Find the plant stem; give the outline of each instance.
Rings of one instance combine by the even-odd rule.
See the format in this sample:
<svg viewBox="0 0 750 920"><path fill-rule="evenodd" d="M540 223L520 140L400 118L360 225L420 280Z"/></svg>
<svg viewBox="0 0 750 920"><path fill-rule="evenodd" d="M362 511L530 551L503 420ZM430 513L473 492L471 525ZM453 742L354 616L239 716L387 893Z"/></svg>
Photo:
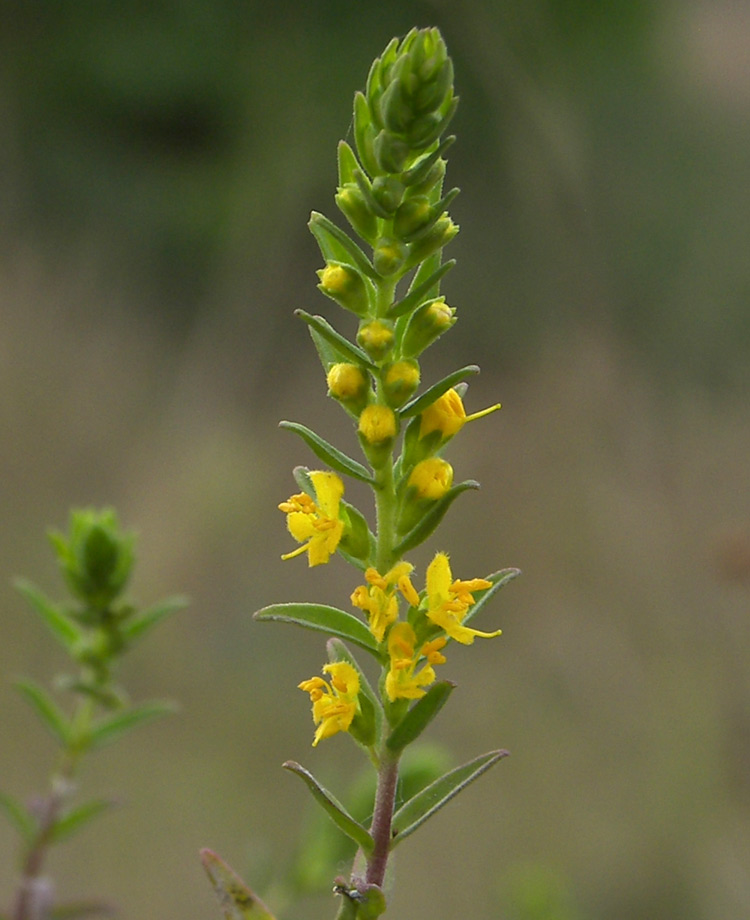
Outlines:
<svg viewBox="0 0 750 920"><path fill-rule="evenodd" d="M73 780L79 760L85 746L81 741L87 737L93 713L93 702L85 698L79 704L71 719L72 735L70 744L63 752L59 768L52 774L50 792L38 805L38 822L36 832L22 863L22 872L11 920L36 920L49 914L52 905L46 902L52 897L52 889L41 877L43 865L62 809L73 791Z"/></svg>
<svg viewBox="0 0 750 920"><path fill-rule="evenodd" d="M367 867L366 882L382 887L385 876L391 840L391 828L398 778L398 760L387 755L382 758L378 781L372 824L370 830L374 843L374 848Z"/></svg>
<svg viewBox="0 0 750 920"><path fill-rule="evenodd" d="M396 502L392 455L389 455L383 467L377 471L376 480L374 485L375 493L377 524L377 535L376 568L383 575L394 565L393 551L395 528L395 518Z"/></svg>

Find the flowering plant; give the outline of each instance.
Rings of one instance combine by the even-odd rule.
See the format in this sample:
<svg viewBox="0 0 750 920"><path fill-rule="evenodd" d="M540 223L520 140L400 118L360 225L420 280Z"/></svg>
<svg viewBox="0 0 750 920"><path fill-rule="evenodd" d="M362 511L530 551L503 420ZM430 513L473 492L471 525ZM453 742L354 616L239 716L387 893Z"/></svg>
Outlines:
<svg viewBox="0 0 750 920"><path fill-rule="evenodd" d="M452 64L438 29L413 30L402 40L393 39L370 69L365 92L355 94L353 131L356 151L345 141L339 142L336 204L365 248L324 215L314 212L309 225L326 263L318 274L320 291L358 319L356 336L350 341L323 317L296 311L308 327L326 376L328 392L354 420L366 465L349 456L303 424L282 421L281 426L299 435L327 469L294 469L298 492L279 505L297 547L282 557L289 560L306 554L310 568L325 564L337 553L359 572L349 600L353 611L315 603L275 604L256 613L257 620L293 623L326 634L328 659L320 674L302 681L298 687L310 697L314 727L313 745L345 732L364 750L378 777L369 826L357 820L306 768L291 760L283 766L303 780L320 806L357 848L350 876L333 880L341 920L373 920L386 910L384 884L390 853L444 805L507 754L495 749L435 778L396 807L400 765L404 751L418 739L447 702L455 684L438 676L453 642L466 645L501 634L469 625L518 570L510 567L483 578L456 578L447 553L438 551L427 567L422 591L407 554L431 536L458 495L479 485L470 480L456 484L444 450L467 422L496 411L498 404L467 416L463 400L469 378L480 370L475 365L457 369L420 392L420 355L456 323L456 312L440 294L440 283L455 261L443 262L443 249L458 232L446 209L459 190L443 193L445 154L455 138L443 136L456 108ZM201 856L228 918L273 919L269 910L212 851L205 850ZM369 485L374 495L376 525L373 530L362 512L344 499L349 478ZM378 677L372 681L351 648L372 658Z"/></svg>
<svg viewBox="0 0 750 920"><path fill-rule="evenodd" d="M56 917L76 918L112 914L112 907L104 902L86 900L61 904L46 866L51 849L83 828L116 803L101 797L78 801L78 781L82 762L93 752L116 741L135 728L173 711L172 703L156 700L133 704L124 689L114 681L120 658L164 619L185 606L185 599L172 596L142 611L123 597L134 568L134 534L122 530L114 510L88 508L71 511L69 533L51 531L50 536L62 575L73 600L56 604L31 582L18 578L16 587L69 656L75 673L57 676L55 690L67 692L74 702L66 708L44 687L31 679L19 679L15 685L56 743L58 752L48 791L27 803L4 791L0 792L0 809L18 832L20 877L12 909L1 920L45 920Z"/></svg>

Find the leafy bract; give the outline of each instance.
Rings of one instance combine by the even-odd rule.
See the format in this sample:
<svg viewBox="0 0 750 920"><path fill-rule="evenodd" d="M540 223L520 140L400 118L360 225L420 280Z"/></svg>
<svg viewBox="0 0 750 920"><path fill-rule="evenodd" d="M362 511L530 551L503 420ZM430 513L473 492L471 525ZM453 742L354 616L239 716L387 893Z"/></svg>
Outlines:
<svg viewBox="0 0 750 920"><path fill-rule="evenodd" d="M302 424L288 421L280 421L279 427L297 433L320 459L334 470L364 482L372 482L372 477L363 465L352 459L311 430Z"/></svg>
<svg viewBox="0 0 750 920"><path fill-rule="evenodd" d="M415 831L422 824L476 779L510 753L504 750L497 750L482 755L442 776L416 794L395 813L392 824L393 832L392 848Z"/></svg>
<svg viewBox="0 0 750 920"><path fill-rule="evenodd" d="M312 603L282 603L268 606L254 613L255 619L262 621L276 621L292 623L346 640L366 650L379 658L380 654L376 641L364 623L353 615L334 607Z"/></svg>
<svg viewBox="0 0 750 920"><path fill-rule="evenodd" d="M283 764L283 767L301 778L308 787L315 799L339 828L344 833L356 842L366 854L372 853L374 842L368 831L347 812L344 808L315 778L311 773L299 764L293 761L288 761Z"/></svg>
<svg viewBox="0 0 750 920"><path fill-rule="evenodd" d="M426 693L409 709L404 717L393 730L386 741L387 747L395 753L400 752L420 735L435 717L447 700L456 685L449 681L440 681L433 684Z"/></svg>

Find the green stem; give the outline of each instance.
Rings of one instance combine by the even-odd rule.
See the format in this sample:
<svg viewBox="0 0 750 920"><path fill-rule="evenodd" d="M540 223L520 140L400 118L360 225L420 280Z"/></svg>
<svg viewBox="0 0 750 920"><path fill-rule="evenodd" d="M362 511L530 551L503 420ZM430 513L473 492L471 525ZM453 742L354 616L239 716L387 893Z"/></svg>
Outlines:
<svg viewBox="0 0 750 920"><path fill-rule="evenodd" d="M390 453L381 469L377 471L374 485L377 522L376 555L376 569L383 575L394 565L393 552L395 540L395 520L396 504L395 485L393 471L393 457Z"/></svg>

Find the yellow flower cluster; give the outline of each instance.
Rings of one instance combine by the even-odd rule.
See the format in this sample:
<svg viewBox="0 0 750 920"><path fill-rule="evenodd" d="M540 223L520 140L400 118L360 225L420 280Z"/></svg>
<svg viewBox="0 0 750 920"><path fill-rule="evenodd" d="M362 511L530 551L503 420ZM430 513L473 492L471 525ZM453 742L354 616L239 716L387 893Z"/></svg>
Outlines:
<svg viewBox="0 0 750 920"><path fill-rule="evenodd" d="M373 566L364 571L367 584L358 586L351 596L351 603L368 614L370 630L378 642L382 642L387 628L398 618L398 600L396 596L397 589L411 606L418 607L419 597L409 577L414 566L402 560L384 575L380 575Z"/></svg>
<svg viewBox="0 0 750 920"><path fill-rule="evenodd" d="M312 705L312 712L314 723L317 727L312 746L317 746L320 740L327 738L341 731L348 731L359 707L358 698L360 685L359 676L355 668L347 662L337 662L324 666L323 672L331 675L330 684L321 677L314 677L299 684L298 688L309 694Z"/></svg>

